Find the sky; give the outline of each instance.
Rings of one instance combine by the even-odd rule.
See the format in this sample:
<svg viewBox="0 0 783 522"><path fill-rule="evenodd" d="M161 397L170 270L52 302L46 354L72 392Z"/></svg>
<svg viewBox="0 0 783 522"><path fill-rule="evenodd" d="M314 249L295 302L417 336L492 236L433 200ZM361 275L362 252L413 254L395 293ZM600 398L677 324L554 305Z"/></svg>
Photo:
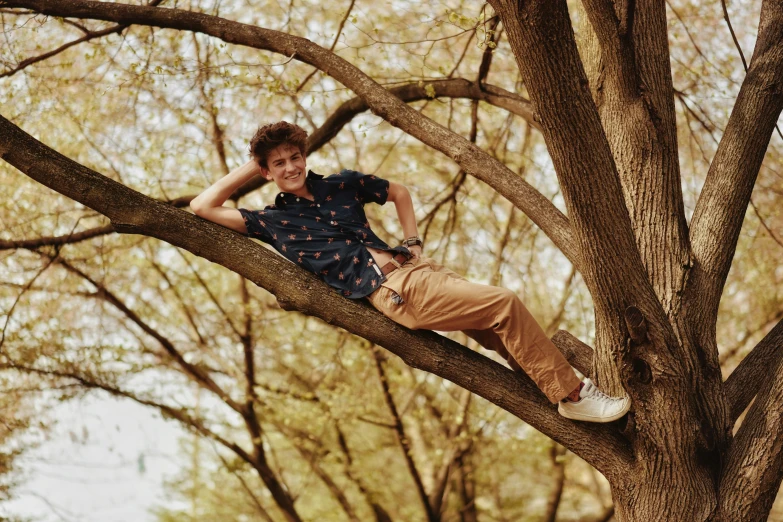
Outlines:
<svg viewBox="0 0 783 522"><path fill-rule="evenodd" d="M177 459L180 437L186 434L175 422L164 420L152 410L126 399L113 398L104 393L95 393L84 399L61 403L50 414L58 423L45 443L21 458L17 466L24 470L29 479L18 487L14 500L0 505L0 516L24 516L40 522L150 522L156 520L149 512L150 507L164 505L163 481L177 472L181 460Z"/></svg>

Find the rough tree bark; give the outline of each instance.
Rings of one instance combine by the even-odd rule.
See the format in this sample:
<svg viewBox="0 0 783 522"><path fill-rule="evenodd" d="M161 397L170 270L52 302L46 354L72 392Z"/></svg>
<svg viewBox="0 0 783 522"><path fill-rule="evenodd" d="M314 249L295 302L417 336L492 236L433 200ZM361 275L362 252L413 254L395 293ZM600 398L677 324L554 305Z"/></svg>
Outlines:
<svg viewBox="0 0 783 522"><path fill-rule="evenodd" d="M766 518L782 478L783 321L771 331L723 384L721 379L715 334L718 305L733 256L747 204L783 102L783 0L764 0L753 58L688 229L684 216L677 155L673 92L666 37L665 1L583 0L584 9L594 33L584 63L578 52L565 0L489 0L502 21L526 87L534 117L546 141L566 203L568 219L535 190L473 144L427 119L339 57L303 39L194 12L80 0L0 0L2 8L24 8L53 16L85 18L206 33L229 42L283 54L319 68L356 93L374 113L455 160L464 171L489 184L531 218L580 271L595 303L597 347L594 353L564 331L553 340L584 371L591 370L606 387L629 393L635 408L626 420L603 427L572 423L560 418L529 380L432 333L414 333L388 321L366 305L342 299L316 279L241 236L132 191L52 151L4 119L0 119L0 156L30 177L108 216L117 232L150 235L186 249L235 271L275 294L283 307L314 315L389 349L410 365L442 376L510 411L595 466L611 482L617 521L754 521ZM734 422L754 397L754 403L733 439ZM492 94L474 92L475 99Z"/></svg>

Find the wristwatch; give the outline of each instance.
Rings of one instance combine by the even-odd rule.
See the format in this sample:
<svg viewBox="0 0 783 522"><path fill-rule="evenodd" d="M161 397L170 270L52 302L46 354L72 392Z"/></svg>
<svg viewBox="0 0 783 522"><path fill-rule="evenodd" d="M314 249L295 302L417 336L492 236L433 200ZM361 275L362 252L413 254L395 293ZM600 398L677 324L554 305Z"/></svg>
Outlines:
<svg viewBox="0 0 783 522"><path fill-rule="evenodd" d="M403 240L401 244L406 247L410 247L416 245L417 245L423 248L423 243L420 237L416 236L413 236Z"/></svg>

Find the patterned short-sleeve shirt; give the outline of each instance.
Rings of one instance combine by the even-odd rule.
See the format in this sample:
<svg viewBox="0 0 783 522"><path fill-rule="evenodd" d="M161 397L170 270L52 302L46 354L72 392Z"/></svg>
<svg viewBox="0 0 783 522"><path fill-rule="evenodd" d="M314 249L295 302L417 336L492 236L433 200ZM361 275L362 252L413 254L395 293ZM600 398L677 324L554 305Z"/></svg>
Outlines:
<svg viewBox="0 0 783 522"><path fill-rule="evenodd" d="M277 195L275 204L260 210L239 209L244 219L248 235L270 244L285 257L321 277L324 281L347 297L357 299L368 295L378 288L385 278L366 247L397 253L409 251L404 246L390 247L372 232L363 208L367 201L384 205L388 196L389 182L385 179L351 170L344 170L339 173L326 177L308 171L306 183L313 196L313 200L282 192Z"/></svg>

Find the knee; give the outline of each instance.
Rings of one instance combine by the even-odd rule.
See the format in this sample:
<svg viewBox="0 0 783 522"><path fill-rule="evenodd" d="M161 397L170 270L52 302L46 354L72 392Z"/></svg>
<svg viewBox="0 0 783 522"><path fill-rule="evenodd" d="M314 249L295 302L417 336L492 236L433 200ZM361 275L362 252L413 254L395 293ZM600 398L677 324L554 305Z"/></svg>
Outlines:
<svg viewBox="0 0 783 522"><path fill-rule="evenodd" d="M498 293L497 299L498 307L505 311L504 315L514 316L517 317L530 315L527 309L516 293L503 287Z"/></svg>
<svg viewBox="0 0 783 522"><path fill-rule="evenodd" d="M512 304L521 303L521 302L515 292L505 288L499 287L498 296L498 301L505 304Z"/></svg>

